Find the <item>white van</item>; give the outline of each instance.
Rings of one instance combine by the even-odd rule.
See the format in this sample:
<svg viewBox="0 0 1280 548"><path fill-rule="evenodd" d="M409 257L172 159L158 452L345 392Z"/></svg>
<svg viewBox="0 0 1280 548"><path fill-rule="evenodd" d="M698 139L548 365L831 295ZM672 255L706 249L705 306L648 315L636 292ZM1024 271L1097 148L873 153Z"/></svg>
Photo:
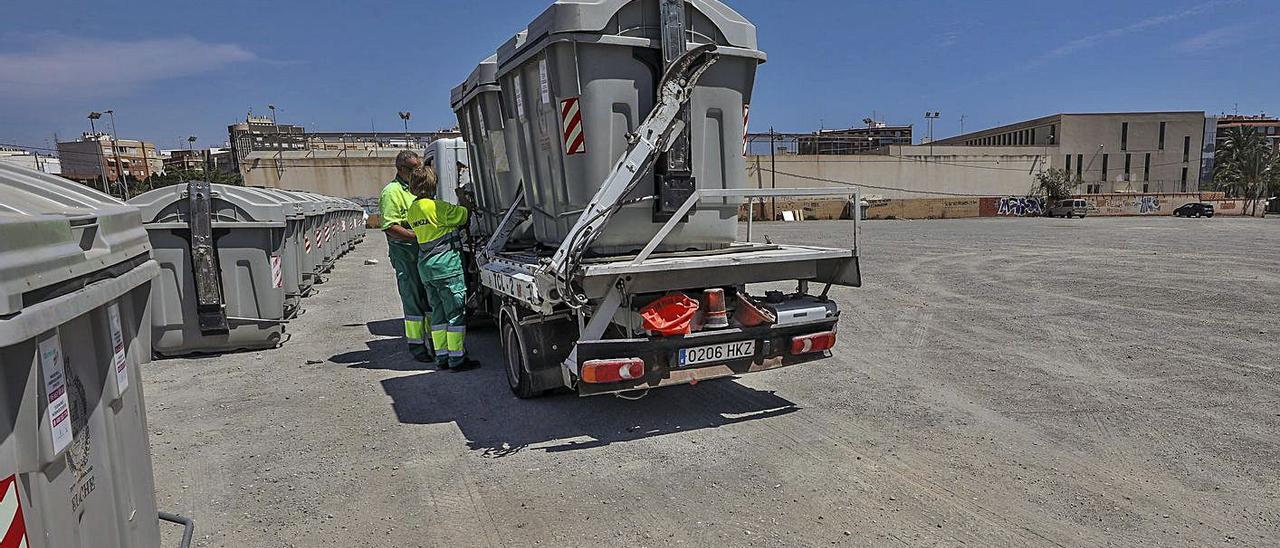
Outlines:
<svg viewBox="0 0 1280 548"><path fill-rule="evenodd" d="M1086 216L1088 212L1088 201L1081 199L1064 199L1056 202L1048 211L1048 216L1053 217L1062 217L1067 218L1078 217L1082 218Z"/></svg>

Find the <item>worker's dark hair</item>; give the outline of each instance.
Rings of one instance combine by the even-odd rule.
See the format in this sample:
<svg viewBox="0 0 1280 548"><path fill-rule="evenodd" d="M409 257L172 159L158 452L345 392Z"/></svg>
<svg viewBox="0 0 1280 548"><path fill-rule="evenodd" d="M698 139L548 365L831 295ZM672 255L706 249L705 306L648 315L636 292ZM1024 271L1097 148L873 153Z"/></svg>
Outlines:
<svg viewBox="0 0 1280 548"><path fill-rule="evenodd" d="M413 170L410 179L410 192L421 198L436 198L438 187L438 179L435 169L430 166L422 165Z"/></svg>
<svg viewBox="0 0 1280 548"><path fill-rule="evenodd" d="M405 150L398 153L395 159L395 166L398 171L413 169L415 166L413 160L419 159L419 155L415 151Z"/></svg>

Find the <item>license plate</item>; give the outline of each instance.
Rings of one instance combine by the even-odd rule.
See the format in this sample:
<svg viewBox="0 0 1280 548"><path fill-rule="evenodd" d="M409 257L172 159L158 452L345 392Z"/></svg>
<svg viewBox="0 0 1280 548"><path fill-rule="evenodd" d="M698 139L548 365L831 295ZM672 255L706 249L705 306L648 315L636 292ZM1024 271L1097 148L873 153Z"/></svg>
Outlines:
<svg viewBox="0 0 1280 548"><path fill-rule="evenodd" d="M699 347L680 349L678 356L678 366L685 366L715 362L725 362L754 356L756 340L748 340L723 343Z"/></svg>

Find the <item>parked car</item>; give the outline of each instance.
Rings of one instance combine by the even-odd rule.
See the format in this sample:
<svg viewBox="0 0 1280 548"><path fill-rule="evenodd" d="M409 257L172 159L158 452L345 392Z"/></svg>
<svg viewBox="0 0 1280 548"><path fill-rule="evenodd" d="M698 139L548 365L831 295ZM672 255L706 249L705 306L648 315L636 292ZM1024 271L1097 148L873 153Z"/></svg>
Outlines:
<svg viewBox="0 0 1280 548"><path fill-rule="evenodd" d="M1214 205L1203 203L1187 203L1174 210L1173 215L1180 217L1205 217L1210 218L1214 216Z"/></svg>
<svg viewBox="0 0 1280 548"><path fill-rule="evenodd" d="M1086 216L1088 212L1088 201L1081 199L1066 199L1055 202L1048 210L1048 216L1053 217L1062 217L1067 218L1078 217L1082 218Z"/></svg>

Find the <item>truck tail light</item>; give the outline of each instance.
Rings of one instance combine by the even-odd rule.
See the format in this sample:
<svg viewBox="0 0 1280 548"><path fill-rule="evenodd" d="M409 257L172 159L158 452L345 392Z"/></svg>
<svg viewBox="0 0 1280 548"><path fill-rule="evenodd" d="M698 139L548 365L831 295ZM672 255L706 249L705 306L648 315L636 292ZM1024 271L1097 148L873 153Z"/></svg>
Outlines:
<svg viewBox="0 0 1280 548"><path fill-rule="evenodd" d="M582 382L592 384L603 384L643 378L645 374L645 365L643 360L639 358L627 358L625 359L612 359L590 360L584 363L581 373Z"/></svg>
<svg viewBox="0 0 1280 548"><path fill-rule="evenodd" d="M825 351L834 347L836 340L836 333L832 331L823 332L800 336L793 337L791 343L791 355L800 355Z"/></svg>

